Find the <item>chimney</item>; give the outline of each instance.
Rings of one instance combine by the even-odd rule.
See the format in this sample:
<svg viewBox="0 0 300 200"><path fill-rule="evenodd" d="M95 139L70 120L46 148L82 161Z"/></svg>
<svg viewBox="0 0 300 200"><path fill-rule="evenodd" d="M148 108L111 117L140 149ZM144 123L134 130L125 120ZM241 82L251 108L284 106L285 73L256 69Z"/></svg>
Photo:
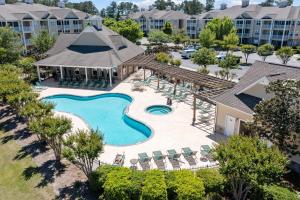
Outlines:
<svg viewBox="0 0 300 200"><path fill-rule="evenodd" d="M287 0L282 0L278 2L278 7L281 8L287 7L289 4Z"/></svg>
<svg viewBox="0 0 300 200"><path fill-rule="evenodd" d="M227 4L225 3L221 3L220 8L220 10L224 10L227 9Z"/></svg>
<svg viewBox="0 0 300 200"><path fill-rule="evenodd" d="M61 8L65 8L65 1L60 0L58 3L58 7Z"/></svg>
<svg viewBox="0 0 300 200"><path fill-rule="evenodd" d="M242 0L242 7L246 7L249 6L250 0Z"/></svg>
<svg viewBox="0 0 300 200"><path fill-rule="evenodd" d="M171 6L167 6L166 9L166 11L170 11L171 10Z"/></svg>
<svg viewBox="0 0 300 200"><path fill-rule="evenodd" d="M33 0L24 0L24 3L31 4L33 4Z"/></svg>
<svg viewBox="0 0 300 200"><path fill-rule="evenodd" d="M5 5L6 4L5 0L0 0L0 5Z"/></svg>

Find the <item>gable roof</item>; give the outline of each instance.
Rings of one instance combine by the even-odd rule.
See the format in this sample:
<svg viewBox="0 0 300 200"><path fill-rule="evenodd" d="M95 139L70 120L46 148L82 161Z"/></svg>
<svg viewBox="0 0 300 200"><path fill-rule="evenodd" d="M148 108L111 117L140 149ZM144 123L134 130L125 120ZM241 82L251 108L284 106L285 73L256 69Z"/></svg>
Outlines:
<svg viewBox="0 0 300 200"><path fill-rule="evenodd" d="M149 11L144 11L133 13L129 15L129 18L136 19L138 19L142 17L143 16L147 18L160 19L172 19L170 20L184 19L188 18L188 15L180 11L168 10L163 10L153 9Z"/></svg>
<svg viewBox="0 0 300 200"><path fill-rule="evenodd" d="M58 38L54 46L46 53L49 57L40 61L36 62L36 65L49 66L66 66L102 68L108 68L115 67L132 58L144 52L144 50L128 40L104 26L102 26L102 30L98 31L93 27L87 27L79 34L61 34Z"/></svg>
<svg viewBox="0 0 300 200"><path fill-rule="evenodd" d="M226 91L226 92L214 97L214 100L218 103L220 103L250 114L252 114L255 112L253 110L255 106L262 99L246 94L240 92L247 88L252 84L260 80L265 77L271 82L278 80L284 80L291 79L300 80L300 67L290 66L278 64L264 62L260 61L256 61L245 74L240 80L233 88Z"/></svg>
<svg viewBox="0 0 300 200"><path fill-rule="evenodd" d="M69 15L71 15L73 19L74 18L81 19L85 19L90 16L86 13L75 9L66 8L52 7L39 4L29 4L17 2L18 3L10 4L0 5L0 12L2 17L7 21L14 21L23 19L23 16L27 15L31 16L35 19L37 20L42 19L49 15L58 19L63 19Z"/></svg>

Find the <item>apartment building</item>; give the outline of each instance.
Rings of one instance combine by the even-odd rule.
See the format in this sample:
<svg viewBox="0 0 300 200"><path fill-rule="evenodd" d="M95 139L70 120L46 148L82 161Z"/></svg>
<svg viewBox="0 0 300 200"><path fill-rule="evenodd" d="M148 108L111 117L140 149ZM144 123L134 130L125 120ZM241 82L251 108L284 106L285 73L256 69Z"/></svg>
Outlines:
<svg viewBox="0 0 300 200"><path fill-rule="evenodd" d="M183 12L171 10L169 6L166 10L162 10L154 9L148 11L144 11L133 13L128 16L129 18L133 19L141 24L141 28L143 32L147 34L151 29L161 29L163 28L165 23L167 22L171 22L174 29L186 29L188 15L184 14Z"/></svg>
<svg viewBox="0 0 300 200"><path fill-rule="evenodd" d="M6 26L10 27L20 34L23 42L26 52L31 50L32 44L31 40L34 35L38 33L42 30L46 30L52 35L56 37L61 33L80 33L88 23L99 29L101 29L102 19L97 16L92 16L86 13L73 9L65 8L64 2L62 1L58 3L58 7L49 7L44 5L38 4L33 3L33 0L26 0L13 4L6 4L4 0L0 0L0 27L4 27Z"/></svg>
<svg viewBox="0 0 300 200"><path fill-rule="evenodd" d="M228 17L234 20L241 43L250 43L258 45L266 43L271 43L276 46L295 46L300 45L300 7L292 6L288 6L287 1L281 1L281 4L277 7L262 7L258 5L250 5L248 0L242 0L242 5L238 5L227 8L223 3L220 8L220 9L207 12L193 16L186 15L179 11L173 11L169 10L163 11L154 10L150 11L136 13L131 16L130 17L141 23L142 30L146 32L153 28L161 28L166 21L175 22L172 27L179 28L176 22L181 20L181 28L183 28L191 38L197 38L200 32L211 19L218 18ZM159 22L159 26L155 26L157 21ZM171 19L168 17L170 12Z"/></svg>

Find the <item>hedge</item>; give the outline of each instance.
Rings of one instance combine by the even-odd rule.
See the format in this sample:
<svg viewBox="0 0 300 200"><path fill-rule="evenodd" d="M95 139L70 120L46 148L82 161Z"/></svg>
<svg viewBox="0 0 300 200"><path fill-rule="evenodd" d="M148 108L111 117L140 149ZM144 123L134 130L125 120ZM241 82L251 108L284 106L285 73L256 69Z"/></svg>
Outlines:
<svg viewBox="0 0 300 200"><path fill-rule="evenodd" d="M114 170L118 170L122 167L120 167L109 165L101 165L101 166L96 169L96 170L92 172L89 184L90 184L90 186L91 190L97 193L99 193L103 192L104 189L103 186L106 181L107 174Z"/></svg>
<svg viewBox="0 0 300 200"><path fill-rule="evenodd" d="M142 200L167 200L167 187L165 181L165 177L163 172L159 170L152 170L145 173L145 178L143 183L142 192Z"/></svg>
<svg viewBox="0 0 300 200"><path fill-rule="evenodd" d="M109 173L107 174L106 181L104 184L104 197L105 199L114 200L139 200L140 198L140 194L141 188L138 180L139 175L127 168L119 168L119 170L113 170ZM134 174L136 175L138 176L134 176Z"/></svg>
<svg viewBox="0 0 300 200"><path fill-rule="evenodd" d="M263 196L264 200L299 200L298 194L293 191L287 188L275 185L268 185L263 187Z"/></svg>
<svg viewBox="0 0 300 200"><path fill-rule="evenodd" d="M203 181L206 193L212 193L210 192L217 193L222 193L224 189L224 178L219 172L219 170L210 168L212 169L206 168L208 169L201 169L196 172L197 177L199 177Z"/></svg>
<svg viewBox="0 0 300 200"><path fill-rule="evenodd" d="M177 171L169 172L167 178L168 195L168 199L189 200L197 200L204 199L205 193L204 189L204 185L201 179L195 176L193 172L192 171L184 170L179 170L181 171Z"/></svg>

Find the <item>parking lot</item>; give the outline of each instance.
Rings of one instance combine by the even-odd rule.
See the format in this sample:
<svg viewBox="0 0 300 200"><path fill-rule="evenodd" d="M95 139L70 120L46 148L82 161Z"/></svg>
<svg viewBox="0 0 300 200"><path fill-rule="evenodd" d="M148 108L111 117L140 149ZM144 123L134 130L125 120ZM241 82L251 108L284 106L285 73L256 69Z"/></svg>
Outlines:
<svg viewBox="0 0 300 200"><path fill-rule="evenodd" d="M197 70L199 67L199 65L193 63L191 59L183 59L181 58L181 54L178 52L171 52L172 56L176 59L181 59L182 63L181 67L187 68L193 70ZM239 79L240 77L244 75L251 65L249 66L240 65L239 68L239 69L232 70L233 73L236 74L235 80ZM288 63L288 65L297 66L295 67L300 67L300 61L297 60L297 56L299 56L300 55L295 55ZM261 58L258 54L254 53L256 54L251 54L248 59L248 63L253 63L257 60L261 60ZM279 63L281 63L281 60L277 58L276 54L271 56L269 56L266 60L266 62ZM215 72L220 70L221 68L218 67L218 65L209 65L208 68L210 70L210 74L215 76ZM243 53L240 51L238 51L233 53L234 55L243 57L242 58L241 61L241 63L245 63L245 59Z"/></svg>

